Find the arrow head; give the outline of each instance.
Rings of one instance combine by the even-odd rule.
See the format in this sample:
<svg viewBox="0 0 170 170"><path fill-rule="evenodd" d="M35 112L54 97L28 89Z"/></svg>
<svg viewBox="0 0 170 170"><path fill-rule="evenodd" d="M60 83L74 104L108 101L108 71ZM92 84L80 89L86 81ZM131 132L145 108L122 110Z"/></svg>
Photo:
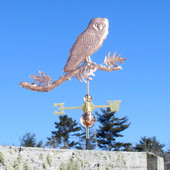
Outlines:
<svg viewBox="0 0 170 170"><path fill-rule="evenodd" d="M112 101L107 101L109 105L110 110L113 112L117 112L119 110L119 106L121 102L121 100L116 100Z"/></svg>

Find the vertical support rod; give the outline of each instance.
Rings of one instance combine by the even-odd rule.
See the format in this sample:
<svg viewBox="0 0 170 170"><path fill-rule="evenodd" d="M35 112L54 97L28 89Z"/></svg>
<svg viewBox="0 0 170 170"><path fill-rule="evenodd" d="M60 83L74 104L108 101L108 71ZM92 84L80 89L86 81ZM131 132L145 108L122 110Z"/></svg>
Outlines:
<svg viewBox="0 0 170 170"><path fill-rule="evenodd" d="M90 149L89 148L89 139L90 141L89 136L89 127L86 127L86 150ZM87 78L87 95L89 95L89 78Z"/></svg>
<svg viewBox="0 0 170 170"><path fill-rule="evenodd" d="M90 149L89 148L89 127L86 127L86 150Z"/></svg>
<svg viewBox="0 0 170 170"><path fill-rule="evenodd" d="M87 95L89 95L89 79L87 77Z"/></svg>

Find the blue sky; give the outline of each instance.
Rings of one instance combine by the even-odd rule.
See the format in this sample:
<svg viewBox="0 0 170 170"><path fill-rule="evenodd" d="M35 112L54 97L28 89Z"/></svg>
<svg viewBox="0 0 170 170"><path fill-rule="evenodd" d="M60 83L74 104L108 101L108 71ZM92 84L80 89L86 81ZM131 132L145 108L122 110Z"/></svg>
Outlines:
<svg viewBox="0 0 170 170"><path fill-rule="evenodd" d="M168 145L170 141L169 131L170 109L169 105L170 99L170 24L170 1L166 0L144 0L140 1L132 0L128 1L124 0L120 1L110 0L106 1L92 0L76 0L68 1L64 0L60 1L53 0L49 1L41 0L18 1L7 0L0 2L0 70L1 74L0 91L0 145L19 145L19 138L27 132L35 133L38 140L42 139L45 143L47 137L51 136L51 131L54 130L54 122L58 120L58 116L53 114L54 110L53 103L65 103L65 106L77 106L82 105L84 96L86 93L86 84L79 82L75 77L70 81L65 82L53 90L47 93L30 91L19 86L20 82L24 81L33 82L28 76L39 70L45 72L55 80L58 79L59 75L65 75L62 71L65 64L68 58L69 52L78 35L84 30L91 19L97 17L104 17L109 19L109 34L102 47L96 53L92 55L91 59L97 63L103 63L105 57L110 51L112 54L116 51L127 59L122 66L124 70L107 73L103 71L96 71L96 75L90 83L90 92L93 98L93 104L107 104L107 100L121 100L120 109L116 114L117 117L127 116L131 124L129 128L121 134L125 135L120 141L132 142L134 144L138 142L143 135L149 137L156 136L161 143ZM78 121L83 113L79 110L65 112L70 116Z"/></svg>

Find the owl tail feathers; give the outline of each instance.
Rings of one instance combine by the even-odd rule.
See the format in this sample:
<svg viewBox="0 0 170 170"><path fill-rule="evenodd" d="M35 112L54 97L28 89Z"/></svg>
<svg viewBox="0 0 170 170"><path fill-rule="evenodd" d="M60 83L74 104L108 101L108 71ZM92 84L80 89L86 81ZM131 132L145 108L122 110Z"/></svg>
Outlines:
<svg viewBox="0 0 170 170"><path fill-rule="evenodd" d="M63 72L69 72L75 69L80 63L81 62L78 62L73 60L73 61L69 58L63 70Z"/></svg>
<svg viewBox="0 0 170 170"><path fill-rule="evenodd" d="M63 72L68 72L72 71L79 65L80 65L85 58L79 57L79 58L75 56L73 56L71 55L68 60L64 68Z"/></svg>
<svg viewBox="0 0 170 170"><path fill-rule="evenodd" d="M63 70L63 72L68 72L74 69L71 68L73 67L68 67L68 65L66 64Z"/></svg>

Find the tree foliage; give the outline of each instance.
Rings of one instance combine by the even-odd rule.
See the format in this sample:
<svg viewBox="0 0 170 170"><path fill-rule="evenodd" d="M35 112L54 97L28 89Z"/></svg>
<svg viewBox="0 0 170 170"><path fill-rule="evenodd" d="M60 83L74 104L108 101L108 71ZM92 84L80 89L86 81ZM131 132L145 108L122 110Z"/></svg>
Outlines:
<svg viewBox="0 0 170 170"><path fill-rule="evenodd" d="M163 147L165 146L164 144L160 144L160 142L156 139L155 135L154 137L147 137L149 138L145 137L141 137L141 141L140 139L139 144L136 144L135 149L137 151L152 152L156 154L161 155L163 152Z"/></svg>
<svg viewBox="0 0 170 170"><path fill-rule="evenodd" d="M75 133L73 132L78 132L81 128L79 127L77 122L76 121L75 119L73 122L72 118L70 118L66 115L62 116L59 116L59 122L54 122L56 130L57 131L52 131L52 136L47 138L48 141L47 141L46 145L54 148L59 147L64 149L69 148L71 148L77 145L78 143L70 139L70 138L75 136Z"/></svg>
<svg viewBox="0 0 170 170"><path fill-rule="evenodd" d="M122 137L124 136L120 133L129 127L130 123L127 123L128 121L127 117L120 118L115 117L115 112L111 112L109 108L105 110L103 109L101 109L101 110L103 114L95 113L98 115L98 119L97 119L100 124L97 133L98 146L103 150L128 150L128 149L131 145L131 143L127 143L119 142L118 143L117 138Z"/></svg>
<svg viewBox="0 0 170 170"><path fill-rule="evenodd" d="M43 147L42 144L43 146L43 142L41 140L38 142L36 142L35 134L33 133L32 135L29 131L29 133L26 133L25 136L24 134L20 140L20 145L24 147Z"/></svg>

